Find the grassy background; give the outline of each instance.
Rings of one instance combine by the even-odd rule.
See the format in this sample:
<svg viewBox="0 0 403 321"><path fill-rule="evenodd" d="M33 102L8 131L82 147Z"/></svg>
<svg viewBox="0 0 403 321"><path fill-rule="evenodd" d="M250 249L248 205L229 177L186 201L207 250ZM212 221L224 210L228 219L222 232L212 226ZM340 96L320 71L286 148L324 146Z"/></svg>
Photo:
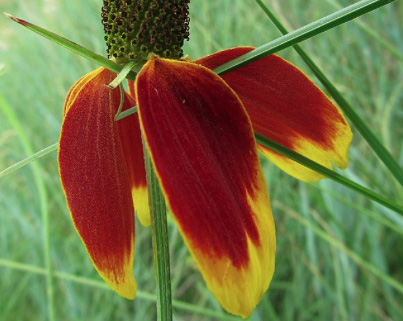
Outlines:
<svg viewBox="0 0 403 321"><path fill-rule="evenodd" d="M402 294L391 287L386 275L403 283L403 221L400 216L328 180L313 184L303 184L285 174L268 162L262 161L270 191L278 238L276 272L269 290L249 320L398 320L403 313ZM136 224L136 241L135 274L140 293L134 302L122 299L107 289L95 271L71 223L60 185L55 152L1 179L0 180L0 320L46 320L50 302L57 320L154 320L156 313L153 297L155 290L153 273L150 230ZM303 46L310 54L398 160L403 164L402 54L402 29L398 18L403 16L403 4L398 2L304 42ZM57 141L59 136L64 98L69 88L77 79L97 66L33 34L0 15L0 170ZM239 45L262 45L280 35L253 0L191 0L191 41L186 44L185 52L194 59L221 49ZM99 16L101 1L63 0L0 0L0 12L6 11L58 33L99 53L103 53L105 48ZM170 219L169 225L172 272L172 292L176 302L174 310L175 320L239 320L222 311L218 303L207 289L174 224ZM349 169L342 174L400 203L403 199L403 190L393 179L362 138L356 133L351 149ZM332 0L265 0L291 30L336 11L336 2ZM290 48L280 54L310 74L294 51ZM46 257L55 271L52 294L46 282ZM49 215L50 250L44 245L44 216ZM340 5L347 6L355 1L339 0ZM362 24L370 31L378 34L378 38L365 31ZM380 271L379 276L371 272L371 266ZM381 41L386 41L394 48L386 47Z"/></svg>

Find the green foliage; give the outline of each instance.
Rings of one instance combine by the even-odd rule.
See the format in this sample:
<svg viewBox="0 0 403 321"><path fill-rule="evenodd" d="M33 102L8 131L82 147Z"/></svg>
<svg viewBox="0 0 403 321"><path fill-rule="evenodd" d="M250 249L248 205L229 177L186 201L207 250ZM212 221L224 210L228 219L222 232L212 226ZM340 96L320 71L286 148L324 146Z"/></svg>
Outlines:
<svg viewBox="0 0 403 321"><path fill-rule="evenodd" d="M264 160L264 169L270 190L278 240L276 272L271 287L249 320L397 320L403 313L401 305L402 293L394 289L387 280L374 275L366 263L399 282L403 280L403 251L402 246L403 220L396 214L329 180L314 184L302 184ZM59 179L55 152L0 179L0 320L44 320L54 311L54 320L152 320L156 317L154 276L152 267L151 230L136 224L135 274L140 292L135 302L128 301L107 290L95 271L70 221ZM401 26L398 19L403 7L399 1L361 18L320 35L301 44L344 96L401 164L403 160L402 64ZM12 23L7 17L0 17L0 170L57 141L60 129L63 102L68 89L77 79L98 66ZM192 0L191 5L190 41L183 50L193 59L226 48L242 45L261 45L281 35L253 0ZM62 0L0 1L0 12L5 11L53 31L106 56L100 15L101 5L99 1ZM177 320L225 320L225 314L206 287L173 222L169 218L172 286L172 296L181 302L174 302L174 315ZM356 133L351 150L349 168L343 175L401 204L403 191L362 138ZM335 0L264 0L291 31L335 11ZM309 74L313 75L291 48L280 53ZM55 271L53 282L48 282L51 269ZM49 233L43 221L48 216ZM340 1L344 7L354 1Z"/></svg>

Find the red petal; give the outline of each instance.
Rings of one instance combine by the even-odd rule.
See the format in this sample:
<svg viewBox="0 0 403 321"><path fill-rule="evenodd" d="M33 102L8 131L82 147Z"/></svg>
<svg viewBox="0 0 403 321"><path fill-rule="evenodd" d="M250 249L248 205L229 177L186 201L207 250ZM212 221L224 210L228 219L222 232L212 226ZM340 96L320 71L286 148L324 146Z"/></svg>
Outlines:
<svg viewBox="0 0 403 321"><path fill-rule="evenodd" d="M209 287L226 310L247 317L252 311L269 285L274 269L275 235L268 194L258 157L250 121L240 101L232 90L216 75L206 68L187 62L153 58L143 68L136 79L136 90L141 124L155 168L170 209L179 225L181 232Z"/></svg>
<svg viewBox="0 0 403 321"><path fill-rule="evenodd" d="M237 94L243 103L250 117L255 131L313 160L331 168L331 162L341 168L346 168L348 164L348 150L352 137L350 128L341 112L311 80L293 65L276 55L272 55L223 75L222 77ZM260 150L283 170L300 179L310 181L320 179L320 175L260 145ZM253 50L253 48L233 48L206 57L195 61L195 62L212 69L228 61Z"/></svg>
<svg viewBox="0 0 403 321"><path fill-rule="evenodd" d="M129 298L134 298L136 290L136 284L132 273L134 252L134 213L130 189L130 182L117 126L113 119L119 105L120 99L119 89L113 90L108 89L105 85L112 81L115 75L103 67L83 77L72 89L66 102L66 113L63 122L58 155L61 179L69 208L75 227L84 243L95 267L110 287L116 291L122 296Z"/></svg>

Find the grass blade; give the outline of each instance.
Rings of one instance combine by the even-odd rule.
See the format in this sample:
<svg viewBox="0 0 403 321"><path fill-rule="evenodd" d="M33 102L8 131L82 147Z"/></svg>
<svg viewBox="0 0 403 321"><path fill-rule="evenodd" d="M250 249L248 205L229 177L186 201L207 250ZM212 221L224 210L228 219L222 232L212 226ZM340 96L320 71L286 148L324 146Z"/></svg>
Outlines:
<svg viewBox="0 0 403 321"><path fill-rule="evenodd" d="M44 156L58 149L58 143L55 143L35 153L20 161L1 171L0 172L0 178L9 174L10 174L15 171Z"/></svg>

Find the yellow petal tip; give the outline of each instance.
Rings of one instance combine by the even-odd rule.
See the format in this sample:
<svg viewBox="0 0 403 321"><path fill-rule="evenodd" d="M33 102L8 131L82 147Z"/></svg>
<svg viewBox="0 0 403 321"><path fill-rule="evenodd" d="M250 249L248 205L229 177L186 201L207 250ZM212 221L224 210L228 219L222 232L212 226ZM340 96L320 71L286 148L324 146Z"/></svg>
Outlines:
<svg viewBox="0 0 403 321"><path fill-rule="evenodd" d="M127 272L123 281L119 281L115 279L112 279L106 278L102 275L101 275L104 279L108 286L120 296L127 299L132 300L135 298L137 291L137 285L133 275L131 271Z"/></svg>
<svg viewBox="0 0 403 321"><path fill-rule="evenodd" d="M143 186L145 187L136 187L132 189L132 196L137 216L140 222L143 226L148 227L151 225L151 220L150 211L148 203L148 197L147 186Z"/></svg>

